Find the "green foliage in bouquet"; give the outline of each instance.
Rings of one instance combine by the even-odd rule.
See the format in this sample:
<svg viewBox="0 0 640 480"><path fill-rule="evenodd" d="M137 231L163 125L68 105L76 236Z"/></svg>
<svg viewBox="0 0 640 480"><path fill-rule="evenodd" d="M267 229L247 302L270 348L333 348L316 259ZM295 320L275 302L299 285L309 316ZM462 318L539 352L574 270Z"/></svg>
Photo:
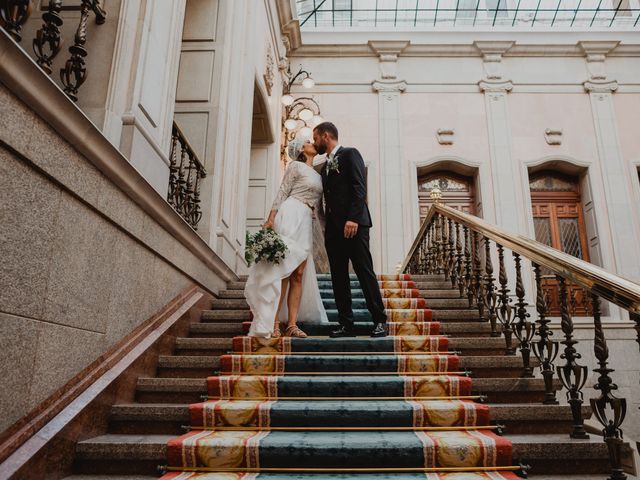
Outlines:
<svg viewBox="0 0 640 480"><path fill-rule="evenodd" d="M249 266L264 260L269 263L278 264L283 260L288 249L285 243L273 229L270 228L266 229L262 229L252 235L246 231L245 260Z"/></svg>

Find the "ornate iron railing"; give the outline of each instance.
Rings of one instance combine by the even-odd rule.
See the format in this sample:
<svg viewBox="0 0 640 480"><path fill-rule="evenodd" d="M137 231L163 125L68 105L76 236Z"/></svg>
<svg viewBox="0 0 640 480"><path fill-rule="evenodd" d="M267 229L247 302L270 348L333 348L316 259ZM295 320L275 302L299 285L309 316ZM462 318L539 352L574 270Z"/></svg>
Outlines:
<svg viewBox="0 0 640 480"><path fill-rule="evenodd" d="M492 335L505 337L505 354L514 355L519 349L523 362L522 377L532 377L534 371L530 361L531 352L538 358L545 385L544 404L557 404L554 379L557 374L565 388L573 419L572 438L587 438L582 415L583 389L588 377L587 366L580 365L581 354L576 349L578 342L574 336L573 312L568 283L575 284L586 291L591 302L590 314L594 322L594 352L599 365L593 370L598 376L594 387L600 394L589 401L595 417L601 423L603 436L608 448L612 471L611 480L625 480L622 464L623 433L621 427L626 414L626 399L616 397L613 392L618 388L610 375L615 371L608 366L609 352L601 320L601 298L626 309L636 324L637 340L640 345L640 285L610 273L603 269L525 237L507 232L476 217L440 204L438 191L431 193L434 201L401 268L402 272L416 274L444 274L469 302L469 306L478 308L480 316L490 323ZM556 341L550 323L547 297L542 286L541 268L553 272L558 281L562 341ZM522 257L531 260L534 276L537 319L532 321L527 310L526 293L523 278ZM515 295L511 295L504 249L511 249L515 273ZM493 260L498 259L498 278L494 278ZM555 365L559 352L562 365Z"/></svg>
<svg viewBox="0 0 640 480"><path fill-rule="evenodd" d="M102 0L82 0L80 6L80 19L74 38L74 43L69 48L70 57L60 71L60 80L64 88L65 93L74 101L78 101L78 91L87 78L87 72L85 58L88 54L86 46L88 22L91 10L95 13L97 25L105 23L107 14L102 5ZM49 0L46 12L42 15L43 25L36 33L33 43L33 48L38 65L48 74L52 74L52 62L61 50L62 42L60 28L63 23L60 13L62 9L62 0ZM28 19L33 9L31 0L0 0L0 25L18 42L22 41L22 27Z"/></svg>
<svg viewBox="0 0 640 480"><path fill-rule="evenodd" d="M170 171L167 201L196 231L202 216L200 205L200 180L206 177L206 171L178 125L174 121L172 132L170 159Z"/></svg>

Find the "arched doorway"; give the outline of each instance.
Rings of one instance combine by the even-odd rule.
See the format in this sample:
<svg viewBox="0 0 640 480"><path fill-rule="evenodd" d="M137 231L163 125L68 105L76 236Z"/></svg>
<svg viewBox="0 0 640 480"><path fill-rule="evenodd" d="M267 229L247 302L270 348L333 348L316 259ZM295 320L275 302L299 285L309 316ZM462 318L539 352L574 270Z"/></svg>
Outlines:
<svg viewBox="0 0 640 480"><path fill-rule="evenodd" d="M530 175L530 187L535 237L537 241L583 260L590 261L580 190L580 181L577 177L546 170ZM549 304L549 314L554 315L560 315L559 291L555 277L549 272L543 270L543 288L547 296ZM570 302L572 306L574 315L585 315L589 313L587 299L582 289L574 285L569 285Z"/></svg>
<svg viewBox="0 0 640 480"><path fill-rule="evenodd" d="M432 203L430 196L432 189L438 187L442 193L442 197L441 201L448 206L467 213L475 215L475 194L474 181L473 177L463 175L447 171L442 170L418 176L418 194L420 217L421 221L425 218Z"/></svg>

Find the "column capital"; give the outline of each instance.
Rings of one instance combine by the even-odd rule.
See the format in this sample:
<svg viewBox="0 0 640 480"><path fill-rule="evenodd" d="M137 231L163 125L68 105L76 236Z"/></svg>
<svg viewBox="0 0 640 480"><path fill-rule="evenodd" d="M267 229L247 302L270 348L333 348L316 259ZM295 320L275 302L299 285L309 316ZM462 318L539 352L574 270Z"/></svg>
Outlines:
<svg viewBox="0 0 640 480"><path fill-rule="evenodd" d="M617 81L611 81L603 80L605 81L591 80L583 82L583 86L586 92L591 93L613 93L618 89L618 85Z"/></svg>
<svg viewBox="0 0 640 480"><path fill-rule="evenodd" d="M378 55L379 59L380 75L382 80L397 80L397 63L399 54L409 45L410 41L369 41L368 44L371 49Z"/></svg>
<svg viewBox="0 0 640 480"><path fill-rule="evenodd" d="M379 81L375 80L377 81L372 82L372 89L379 93L400 93L405 91L407 87L406 81Z"/></svg>
<svg viewBox="0 0 640 480"><path fill-rule="evenodd" d="M506 93L510 92L513 88L513 83L509 80L481 80L478 84L481 92L488 93Z"/></svg>

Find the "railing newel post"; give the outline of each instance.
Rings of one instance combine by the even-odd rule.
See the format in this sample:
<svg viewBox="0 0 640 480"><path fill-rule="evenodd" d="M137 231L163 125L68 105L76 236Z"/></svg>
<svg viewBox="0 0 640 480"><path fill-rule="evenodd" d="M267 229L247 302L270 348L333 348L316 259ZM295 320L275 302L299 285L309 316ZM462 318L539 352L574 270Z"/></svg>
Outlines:
<svg viewBox="0 0 640 480"><path fill-rule="evenodd" d="M30 16L32 11L32 2L29 0L0 0L0 22L6 30L16 42L20 43L22 39L21 33L22 27L26 22Z"/></svg>
<svg viewBox="0 0 640 480"><path fill-rule="evenodd" d="M483 275L482 273L481 250L481 238L479 232L473 230L474 242L474 291L475 299L479 314L479 318L484 319L483 285L482 280Z"/></svg>

